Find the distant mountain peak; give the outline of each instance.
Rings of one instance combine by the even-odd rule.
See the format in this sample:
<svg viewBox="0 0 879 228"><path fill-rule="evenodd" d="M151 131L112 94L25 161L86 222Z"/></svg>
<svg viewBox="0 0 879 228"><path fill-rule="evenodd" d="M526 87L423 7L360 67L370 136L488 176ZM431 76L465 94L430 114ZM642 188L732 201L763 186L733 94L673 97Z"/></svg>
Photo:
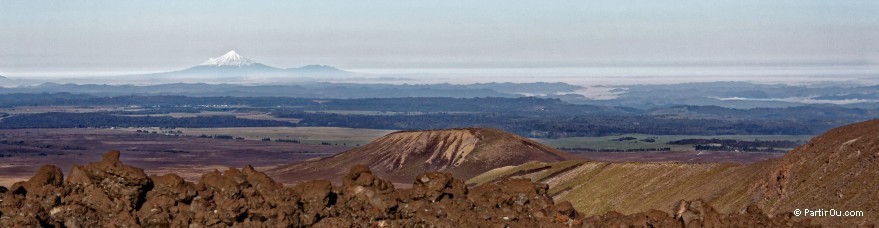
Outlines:
<svg viewBox="0 0 879 228"><path fill-rule="evenodd" d="M311 64L313 65L308 65L296 68L289 68L293 70L306 71L330 71L328 72L337 71L342 71L337 68L333 67L334 66L325 65Z"/></svg>
<svg viewBox="0 0 879 228"><path fill-rule="evenodd" d="M235 51L231 50L225 54L216 58L211 58L199 65L206 66L235 66L239 67L244 66L249 66L257 63L256 62L242 56Z"/></svg>

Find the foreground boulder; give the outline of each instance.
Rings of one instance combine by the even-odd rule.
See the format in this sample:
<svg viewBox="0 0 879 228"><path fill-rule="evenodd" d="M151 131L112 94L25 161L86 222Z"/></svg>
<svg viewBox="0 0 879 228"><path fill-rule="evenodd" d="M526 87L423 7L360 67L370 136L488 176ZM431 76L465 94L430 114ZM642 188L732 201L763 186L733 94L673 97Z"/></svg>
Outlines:
<svg viewBox="0 0 879 228"><path fill-rule="evenodd" d="M669 226L804 226L809 224L792 220L789 215L770 218L757 209L734 215L719 214L701 201L683 202L679 214L671 215L658 211L627 215L611 213L584 219L567 201L557 204L547 194L548 185L534 183L526 179L509 179L470 188L449 173L431 172L418 175L410 189L396 189L391 182L377 177L364 165L353 166L342 178L342 186L335 186L325 180L306 181L289 188L275 182L266 175L249 167L207 173L195 184L173 174L148 176L140 169L122 164L119 160L119 151L113 151L104 155L102 161L83 166L75 166L67 178L55 166L44 166L29 181L17 183L8 189L0 187L0 227L228 227L232 226L247 227L546 227Z"/></svg>

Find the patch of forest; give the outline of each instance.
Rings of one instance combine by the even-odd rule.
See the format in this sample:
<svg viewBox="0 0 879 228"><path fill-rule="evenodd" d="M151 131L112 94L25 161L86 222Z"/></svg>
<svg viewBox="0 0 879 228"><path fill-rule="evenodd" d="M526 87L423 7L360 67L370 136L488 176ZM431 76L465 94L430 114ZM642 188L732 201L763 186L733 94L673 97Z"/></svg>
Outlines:
<svg viewBox="0 0 879 228"><path fill-rule="evenodd" d="M694 149L699 150L722 151L732 151L755 152L785 152L785 150L781 150L778 148L793 148L803 144L803 141L783 140L758 140L750 141L744 140L722 139L713 138L711 139L682 139L668 142L667 144L674 145L694 145Z"/></svg>

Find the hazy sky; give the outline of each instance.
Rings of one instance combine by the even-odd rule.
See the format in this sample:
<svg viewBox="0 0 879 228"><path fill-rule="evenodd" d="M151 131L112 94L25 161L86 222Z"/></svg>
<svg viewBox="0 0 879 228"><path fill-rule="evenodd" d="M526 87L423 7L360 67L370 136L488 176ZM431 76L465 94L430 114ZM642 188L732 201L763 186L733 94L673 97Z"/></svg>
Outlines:
<svg viewBox="0 0 879 228"><path fill-rule="evenodd" d="M197 64L232 49L259 62L280 67L294 67L309 64L326 64L346 68L560 67L574 67L600 64L793 63L879 63L879 1L812 0L792 1L741 0L607 1L183 1L7 1L0 3L0 73L9 75L72 71L86 72L175 70Z"/></svg>

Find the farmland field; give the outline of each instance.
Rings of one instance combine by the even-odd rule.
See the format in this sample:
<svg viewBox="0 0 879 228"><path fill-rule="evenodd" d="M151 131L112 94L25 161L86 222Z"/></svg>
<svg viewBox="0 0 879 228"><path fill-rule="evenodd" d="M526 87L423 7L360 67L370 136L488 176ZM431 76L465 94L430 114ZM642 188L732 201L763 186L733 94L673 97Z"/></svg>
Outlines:
<svg viewBox="0 0 879 228"><path fill-rule="evenodd" d="M622 134L624 135L593 137L575 137L552 139L534 139L540 142L556 148L579 148L602 149L628 149L651 148L671 148L671 151L694 151L693 145L672 145L667 142L684 139L710 139L714 138L721 139L746 140L761 140L766 141L781 140L800 141L805 142L811 139L813 136L805 135L707 135L655 135L633 134ZM631 137L636 139L617 141L614 140L626 137ZM656 142L649 142L641 141L650 138ZM778 148L788 150L793 148Z"/></svg>

